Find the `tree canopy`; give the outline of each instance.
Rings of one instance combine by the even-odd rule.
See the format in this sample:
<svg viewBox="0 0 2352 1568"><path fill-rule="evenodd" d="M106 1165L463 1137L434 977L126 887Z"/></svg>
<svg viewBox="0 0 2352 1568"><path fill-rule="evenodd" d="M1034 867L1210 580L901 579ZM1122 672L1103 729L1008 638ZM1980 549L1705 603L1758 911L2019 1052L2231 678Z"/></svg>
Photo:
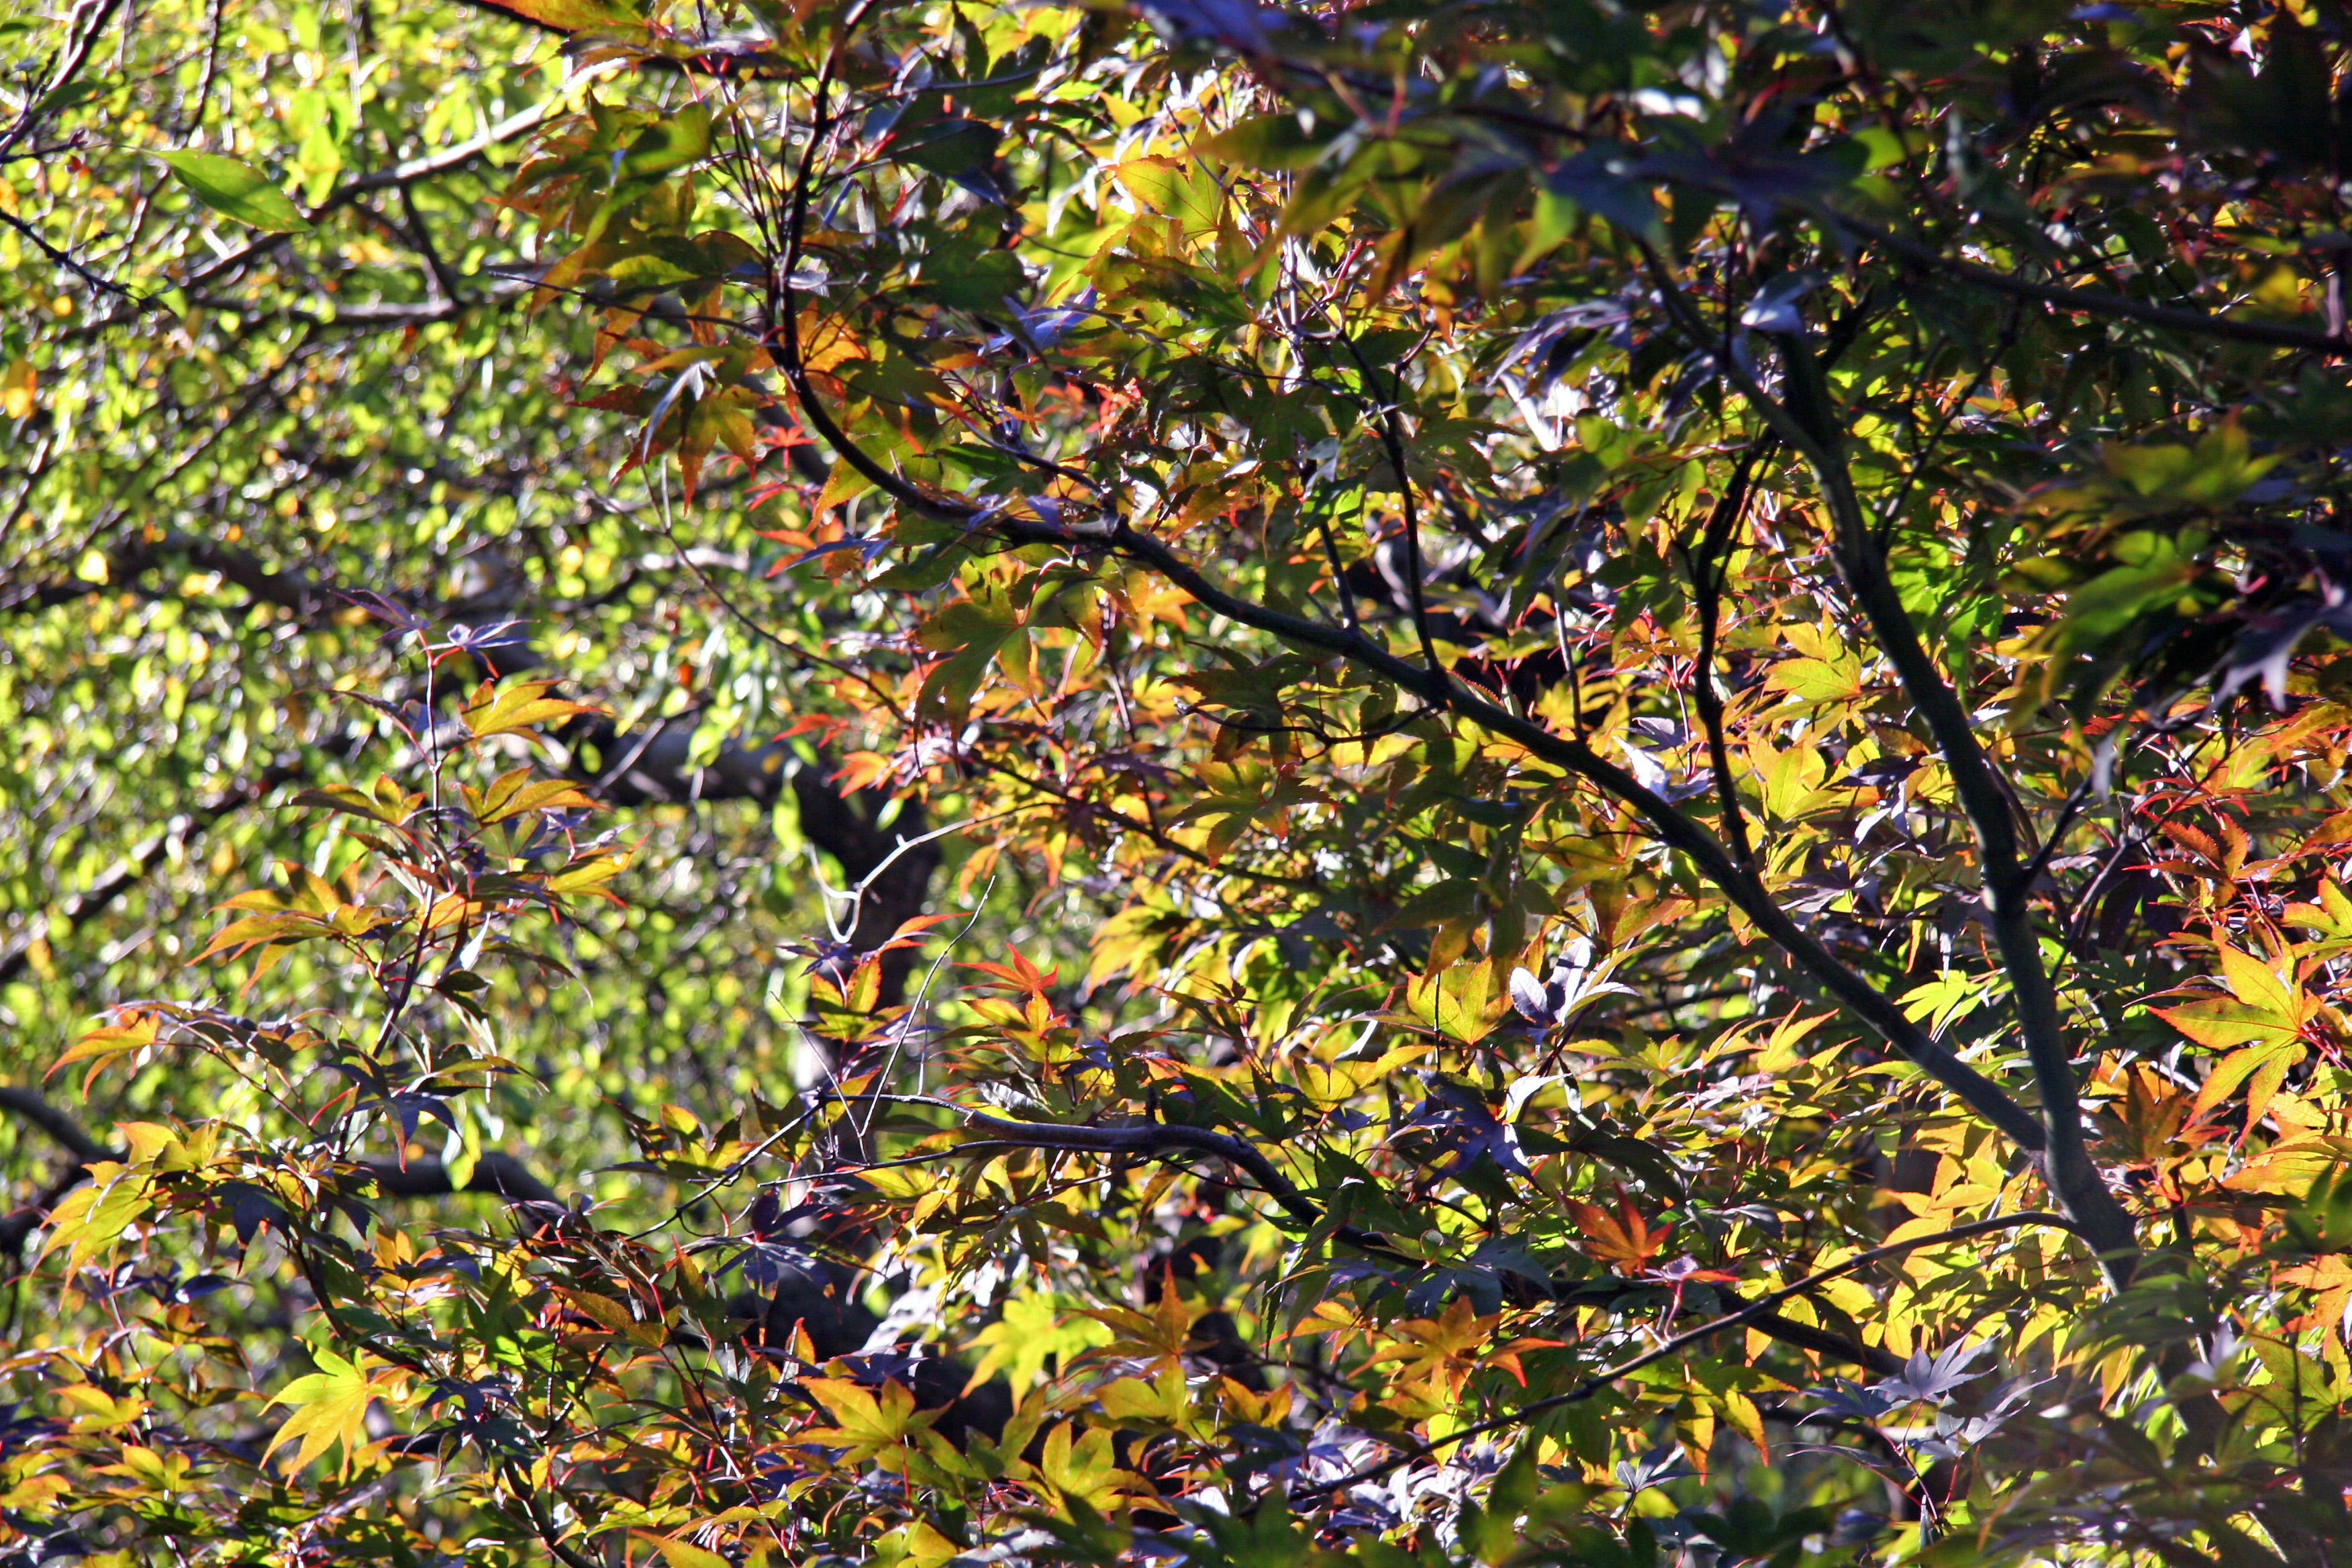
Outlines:
<svg viewBox="0 0 2352 1568"><path fill-rule="evenodd" d="M1 770L0 1563L1247 1565L2323 1564L2352 1561L2352 522L2343 515L2352 444L2352 13L2337 0L1339 4L502 0L478 5L86 0L1 20L0 704L20 739Z"/></svg>

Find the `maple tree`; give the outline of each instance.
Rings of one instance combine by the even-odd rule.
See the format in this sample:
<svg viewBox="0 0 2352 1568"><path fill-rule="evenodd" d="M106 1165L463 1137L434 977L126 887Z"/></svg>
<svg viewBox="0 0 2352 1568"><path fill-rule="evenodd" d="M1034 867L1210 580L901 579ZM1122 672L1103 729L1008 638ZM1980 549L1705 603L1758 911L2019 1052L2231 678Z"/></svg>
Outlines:
<svg viewBox="0 0 2352 1568"><path fill-rule="evenodd" d="M30 307L0 324L0 411L12 423L0 692L28 742L0 797L26 865L5 873L11 1331L0 1431L0 1549L26 1561L773 1563L2329 1563L2352 1542L2352 1068L2344 1058L2352 942L2345 194L2348 15L2336 4L1547 4L1263 8L1235 0L1024 7L531 0L448 9L96 3L0 33L31 59L0 111L0 263Z"/></svg>

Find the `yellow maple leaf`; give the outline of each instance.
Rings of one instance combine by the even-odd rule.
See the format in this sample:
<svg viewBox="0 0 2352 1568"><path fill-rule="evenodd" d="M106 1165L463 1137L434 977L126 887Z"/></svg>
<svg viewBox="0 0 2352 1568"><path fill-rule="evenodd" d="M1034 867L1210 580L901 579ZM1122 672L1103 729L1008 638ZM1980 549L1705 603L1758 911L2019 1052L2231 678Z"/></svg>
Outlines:
<svg viewBox="0 0 2352 1568"><path fill-rule="evenodd" d="M384 1368L371 1375L362 1362L348 1361L330 1351L319 1350L314 1355L321 1370L296 1379L268 1403L292 1406L294 1412L274 1436L263 1459L289 1440L300 1440L291 1470L299 1471L340 1441L346 1468L366 1438L365 1416L371 1402L387 1393L405 1375L396 1368Z"/></svg>

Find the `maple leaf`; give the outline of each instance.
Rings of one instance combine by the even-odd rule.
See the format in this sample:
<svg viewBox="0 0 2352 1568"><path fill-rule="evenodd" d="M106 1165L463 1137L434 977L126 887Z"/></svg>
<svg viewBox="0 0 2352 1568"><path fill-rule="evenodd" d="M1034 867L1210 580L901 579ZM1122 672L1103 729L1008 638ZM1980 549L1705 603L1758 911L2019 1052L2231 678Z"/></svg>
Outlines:
<svg viewBox="0 0 2352 1568"><path fill-rule="evenodd" d="M545 679L507 682L505 686L485 681L461 711L460 720L476 739L507 733L516 733L582 714L602 711L594 707L545 695L557 683Z"/></svg>
<svg viewBox="0 0 2352 1568"><path fill-rule="evenodd" d="M2313 1328L2331 1328L2352 1342L2352 1263L2341 1254L2330 1254L2279 1271L2276 1279L2284 1283L2298 1285L2315 1293L2310 1312L2287 1326L2300 1331Z"/></svg>
<svg viewBox="0 0 2352 1568"><path fill-rule="evenodd" d="M1653 1228L1634 1207L1631 1197L1620 1188L1613 1213L1596 1205L1578 1200L1564 1200L1560 1205L1586 1239L1583 1250L1594 1259L1627 1274L1640 1273L1664 1247L1671 1222L1664 1222Z"/></svg>
<svg viewBox="0 0 2352 1568"><path fill-rule="evenodd" d="M1467 1294L1460 1294L1437 1318L1414 1320L1394 1325L1389 1344L1370 1358L1371 1363L1401 1362L1400 1377L1407 1383L1425 1383L1444 1389L1449 1398L1458 1397L1464 1384L1486 1359L1488 1343L1501 1315L1477 1316ZM1522 1342L1502 1348L1516 1362L1515 1352L1528 1347Z"/></svg>
<svg viewBox="0 0 2352 1568"><path fill-rule="evenodd" d="M1118 1468L1109 1432L1097 1427L1073 1439L1073 1425L1066 1423L1055 1426L1045 1437L1036 1462L1037 1473L1066 1502L1074 1499L1102 1513L1117 1508L1129 1488L1140 1486L1139 1479Z"/></svg>
<svg viewBox="0 0 2352 1568"><path fill-rule="evenodd" d="M296 1379L268 1403L291 1406L294 1411L272 1438L264 1460L289 1440L300 1440L291 1469L298 1473L340 1441L342 1446L346 1468L366 1439L365 1416L371 1402L394 1391L406 1375L397 1368L383 1368L372 1375L366 1369L364 1352L359 1361L349 1361L323 1348L313 1354L321 1370Z"/></svg>
<svg viewBox="0 0 2352 1568"><path fill-rule="evenodd" d="M1023 994L1043 996L1057 983L1059 969L1040 970L1016 950L1007 953L1009 963L1002 964L979 960L960 966L992 977L1003 987Z"/></svg>
<svg viewBox="0 0 2352 1568"><path fill-rule="evenodd" d="M857 1461L873 1463L888 1471L903 1467L905 1449L914 1438L940 1418L940 1410L918 1412L910 1390L895 1381L883 1384L879 1394L846 1379L810 1378L802 1384L834 1417L835 1426L808 1429L800 1434L801 1441L849 1449Z"/></svg>

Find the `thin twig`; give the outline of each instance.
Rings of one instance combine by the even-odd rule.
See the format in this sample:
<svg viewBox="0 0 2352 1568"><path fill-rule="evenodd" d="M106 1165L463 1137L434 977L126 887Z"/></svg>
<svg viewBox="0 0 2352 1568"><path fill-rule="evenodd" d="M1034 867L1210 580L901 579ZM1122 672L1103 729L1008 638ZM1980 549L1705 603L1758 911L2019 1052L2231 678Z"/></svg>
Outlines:
<svg viewBox="0 0 2352 1568"><path fill-rule="evenodd" d="M1742 453L1728 486L1710 515L1696 552L1689 555L1689 567L1700 613L1700 644L1694 668L1693 693L1706 733L1724 835L1735 858L1752 870L1757 861L1730 766L1722 698L1715 684L1714 670L1729 538L1746 507L1751 474L1759 457L1776 444L1769 440Z"/></svg>
<svg viewBox="0 0 2352 1568"><path fill-rule="evenodd" d="M135 310L144 310L152 307L155 302L152 298L139 295L124 286L101 276L81 263L68 251L51 243L30 223L5 209L0 209L0 220L25 237L54 264L68 270L94 289L117 295Z"/></svg>
<svg viewBox="0 0 2352 1568"><path fill-rule="evenodd" d="M1391 395L1375 405L1383 442L1398 484L1406 554L1409 606L1425 662L1432 672L1442 676L1445 668L1438 653L1425 603L1424 567L1415 496L1407 467L1401 408L1403 389L1401 370L1391 370ZM1335 333L1378 398L1376 374L1349 333L1340 329Z"/></svg>

